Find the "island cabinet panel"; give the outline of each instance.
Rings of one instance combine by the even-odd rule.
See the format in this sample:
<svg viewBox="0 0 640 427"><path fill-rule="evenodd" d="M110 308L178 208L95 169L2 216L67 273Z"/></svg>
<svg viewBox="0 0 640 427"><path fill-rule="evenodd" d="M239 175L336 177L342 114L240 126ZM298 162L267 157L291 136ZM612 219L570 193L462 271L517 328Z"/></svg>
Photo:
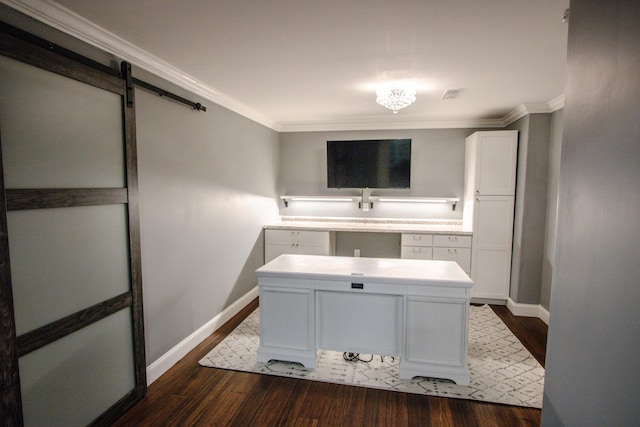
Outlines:
<svg viewBox="0 0 640 427"><path fill-rule="evenodd" d="M400 337L396 334L401 322L401 298L395 295L350 293L344 292L331 292L319 291L316 295L318 319L317 317L318 348L358 353L363 352L385 355L394 355L399 354ZM354 340L355 335L358 339Z"/></svg>
<svg viewBox="0 0 640 427"><path fill-rule="evenodd" d="M258 353L258 359L262 358L297 361L306 366L315 367L317 352L315 346L315 314L314 291L305 288L289 280L288 285L295 285L291 288L263 286L260 290L260 323L261 327L260 340L261 344Z"/></svg>
<svg viewBox="0 0 640 427"><path fill-rule="evenodd" d="M462 367L466 365L466 340L464 335L466 331L467 314L462 300L450 299L439 299L409 296L405 300L406 320L405 363L431 363L445 366ZM442 327L443 322L447 324L447 328Z"/></svg>

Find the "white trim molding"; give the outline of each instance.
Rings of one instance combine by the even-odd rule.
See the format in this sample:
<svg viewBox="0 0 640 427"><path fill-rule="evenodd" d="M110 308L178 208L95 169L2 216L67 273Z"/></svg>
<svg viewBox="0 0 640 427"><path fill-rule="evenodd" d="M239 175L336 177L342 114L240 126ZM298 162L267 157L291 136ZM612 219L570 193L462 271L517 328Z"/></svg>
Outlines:
<svg viewBox="0 0 640 427"><path fill-rule="evenodd" d="M457 120L443 121L407 121L389 122L387 118L377 116L375 119L364 118L353 121L337 121L335 120L327 121L292 123L281 123L279 132L309 132L332 131L351 131L374 130L437 129L470 128L499 128L504 127L502 120L498 119Z"/></svg>
<svg viewBox="0 0 640 427"><path fill-rule="evenodd" d="M563 94L547 102L535 103L526 103L520 105L502 118L502 127L505 127L525 116L530 114L551 113L565 107L564 106L564 94Z"/></svg>
<svg viewBox="0 0 640 427"><path fill-rule="evenodd" d="M210 335L239 312L252 301L259 296L258 287L255 287L205 324L183 340L147 367L147 386L152 383L184 357L199 344Z"/></svg>
<svg viewBox="0 0 640 427"><path fill-rule="evenodd" d="M549 325L550 312L540 304L526 304L518 303L514 302L510 297L507 301L507 307L512 314L516 316L532 317L536 317L542 320L545 324Z"/></svg>

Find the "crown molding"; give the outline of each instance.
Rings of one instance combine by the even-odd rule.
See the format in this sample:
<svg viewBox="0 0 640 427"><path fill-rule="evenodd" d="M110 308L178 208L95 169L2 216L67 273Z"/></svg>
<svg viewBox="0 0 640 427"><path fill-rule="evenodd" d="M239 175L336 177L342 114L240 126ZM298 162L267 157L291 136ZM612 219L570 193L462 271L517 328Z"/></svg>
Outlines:
<svg viewBox="0 0 640 427"><path fill-rule="evenodd" d="M162 78L194 94L278 132L350 131L355 130L439 129L448 128L500 128L505 127L528 114L553 112L564 107L564 94L544 103L526 103L520 105L500 119L490 119L439 121L385 122L379 118L363 118L352 121L338 121L291 123L278 123L245 105L207 85L177 68L64 7L50 0L0 0L4 4L53 28L100 49Z"/></svg>
<svg viewBox="0 0 640 427"><path fill-rule="evenodd" d="M504 127L501 119L479 119L477 120L428 121L385 122L379 120L375 121L363 120L346 122L329 121L323 122L285 123L280 124L280 132L310 132L333 131L358 131L381 130L399 130L422 129L441 129L464 128L489 128Z"/></svg>
<svg viewBox="0 0 640 427"><path fill-rule="evenodd" d="M276 123L241 103L201 82L188 74L90 21L62 6L49 0L0 0L4 4L53 28L100 49L162 78L205 99L217 104L272 129L278 131Z"/></svg>
<svg viewBox="0 0 640 427"><path fill-rule="evenodd" d="M501 119L502 125L501 127L505 127L525 116L530 114L551 113L556 111L564 107L564 94L563 94L547 102L535 103L527 103L521 104Z"/></svg>
<svg viewBox="0 0 640 427"><path fill-rule="evenodd" d="M554 112L563 108L564 108L564 104L565 100L564 94L561 95L553 99L548 102L550 109L551 107L551 112Z"/></svg>

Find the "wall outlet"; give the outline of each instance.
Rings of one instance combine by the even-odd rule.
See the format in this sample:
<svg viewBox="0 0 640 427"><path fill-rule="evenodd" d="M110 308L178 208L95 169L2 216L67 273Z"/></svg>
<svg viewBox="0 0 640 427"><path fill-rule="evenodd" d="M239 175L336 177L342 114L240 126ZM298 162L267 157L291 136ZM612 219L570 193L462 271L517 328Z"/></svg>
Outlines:
<svg viewBox="0 0 640 427"><path fill-rule="evenodd" d="M360 250L358 249L354 249L354 257L360 257Z"/></svg>

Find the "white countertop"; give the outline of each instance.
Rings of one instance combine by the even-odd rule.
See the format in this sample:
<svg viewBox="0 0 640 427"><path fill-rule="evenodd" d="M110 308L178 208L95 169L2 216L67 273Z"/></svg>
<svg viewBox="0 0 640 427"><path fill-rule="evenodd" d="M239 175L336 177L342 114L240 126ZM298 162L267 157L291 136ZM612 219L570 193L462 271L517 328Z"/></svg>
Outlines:
<svg viewBox="0 0 640 427"><path fill-rule="evenodd" d="M380 219L340 218L324 218L293 217L289 218L283 218L279 221L265 225L264 229L294 229L314 231L341 231L364 232L421 233L444 234L472 235L472 231L468 228L463 227L461 220L414 220Z"/></svg>
<svg viewBox="0 0 640 427"><path fill-rule="evenodd" d="M373 282L394 282L401 281L405 284L453 284L469 288L473 286L473 282L456 262L450 261L353 257L302 255L294 255L286 254L280 256L256 270L258 276L274 277L283 276L310 279L318 279L351 280Z"/></svg>

